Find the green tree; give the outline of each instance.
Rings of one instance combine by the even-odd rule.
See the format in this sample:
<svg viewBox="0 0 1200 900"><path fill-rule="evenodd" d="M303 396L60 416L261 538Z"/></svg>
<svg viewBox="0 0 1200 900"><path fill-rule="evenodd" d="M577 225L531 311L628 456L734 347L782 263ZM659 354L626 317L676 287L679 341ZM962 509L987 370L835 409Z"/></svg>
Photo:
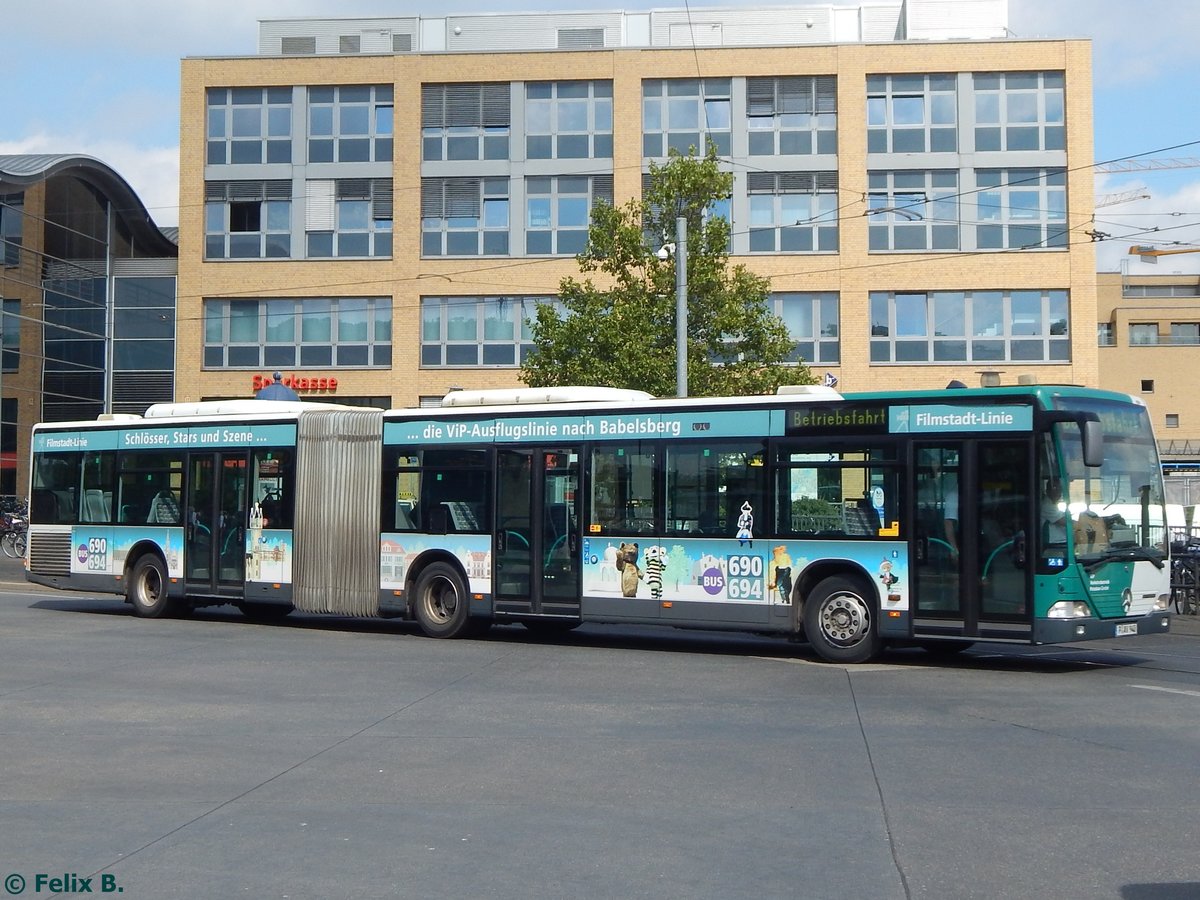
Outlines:
<svg viewBox="0 0 1200 900"><path fill-rule="evenodd" d="M768 307L770 281L728 261L730 225L724 217L703 215L714 203L731 197L733 175L720 171L714 147L704 157L674 155L662 166L651 163L649 185L642 198L618 207L600 203L593 208L587 247L577 258L583 278L564 277L558 293L564 310L545 303L531 323L533 348L522 367L522 381L531 386L596 385L643 390L660 397L676 394L676 304L675 259L659 259L659 247L675 238L677 214L687 218L688 358L688 395L696 396L772 394L780 384L809 384L815 381L807 366L784 364L793 347L784 323ZM604 277L602 287L590 277L595 272Z"/></svg>

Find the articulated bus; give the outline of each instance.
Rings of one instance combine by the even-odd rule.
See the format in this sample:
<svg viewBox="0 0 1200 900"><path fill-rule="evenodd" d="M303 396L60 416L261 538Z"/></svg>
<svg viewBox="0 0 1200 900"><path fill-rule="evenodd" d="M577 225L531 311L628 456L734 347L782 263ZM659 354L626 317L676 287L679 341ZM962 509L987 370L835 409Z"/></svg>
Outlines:
<svg viewBox="0 0 1200 900"><path fill-rule="evenodd" d="M451 392L440 407L389 411L253 400L159 405L138 416L38 425L33 437L27 579L64 589L124 595L137 616L156 617L227 603L258 619L302 612L410 618L434 638L476 634L492 624L519 623L534 631L557 633L590 621L769 633L806 642L826 661L868 661L888 644L955 652L980 641L1045 645L1168 631L1169 541L1160 464L1146 407L1130 396L1070 386L1034 386L842 395L822 387L795 388L774 396L681 400L597 387Z"/></svg>

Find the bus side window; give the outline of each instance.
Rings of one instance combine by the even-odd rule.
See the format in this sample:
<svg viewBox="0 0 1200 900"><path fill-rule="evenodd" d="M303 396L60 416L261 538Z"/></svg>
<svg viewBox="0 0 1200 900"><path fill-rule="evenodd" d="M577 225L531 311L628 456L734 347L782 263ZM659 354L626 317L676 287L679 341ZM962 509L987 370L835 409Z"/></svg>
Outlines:
<svg viewBox="0 0 1200 900"><path fill-rule="evenodd" d="M293 498L294 470L292 464L292 452L286 449L256 450L254 457L252 496L259 504L265 529L287 529L293 526Z"/></svg>

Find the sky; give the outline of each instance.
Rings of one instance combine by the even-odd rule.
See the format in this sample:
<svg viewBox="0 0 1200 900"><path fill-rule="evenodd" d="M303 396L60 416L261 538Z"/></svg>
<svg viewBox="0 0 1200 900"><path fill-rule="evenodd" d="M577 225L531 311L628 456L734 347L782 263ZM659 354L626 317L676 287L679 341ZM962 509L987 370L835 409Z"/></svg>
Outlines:
<svg viewBox="0 0 1200 900"><path fill-rule="evenodd" d="M531 0L448 0L425 4L402 0L96 0L45 0L39 3L8 3L5 8L6 72L17 75L0 94L0 153L78 153L97 157L121 174L134 188L160 227L178 223L179 61L186 56L256 55L259 18L434 15L534 10ZM1185 0L1009 0L1009 31L1018 38L1089 38L1093 41L1095 160L1190 160L1194 166L1097 174L1097 198L1146 194L1140 199L1105 205L1096 209L1098 270L1117 271L1124 261L1131 273L1200 273L1200 252L1169 255L1153 267L1128 253L1131 245L1200 250L1200 67L1195 54L1196 35L1200 35L1200 2ZM562 10L784 5L778 0L741 4L735 0L565 0Z"/></svg>

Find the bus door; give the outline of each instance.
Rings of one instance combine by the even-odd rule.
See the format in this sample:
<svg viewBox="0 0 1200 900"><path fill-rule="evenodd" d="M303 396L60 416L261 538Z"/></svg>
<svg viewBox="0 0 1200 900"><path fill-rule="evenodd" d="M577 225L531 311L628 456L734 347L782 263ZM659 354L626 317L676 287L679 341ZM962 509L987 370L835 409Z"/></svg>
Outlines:
<svg viewBox="0 0 1200 900"><path fill-rule="evenodd" d="M1032 629L1032 572L1028 556L1036 506L1033 491L1031 437L997 439L983 438L914 445L914 469L916 515L911 558L915 560L914 631L915 635L1029 640Z"/></svg>
<svg viewBox="0 0 1200 900"><path fill-rule="evenodd" d="M185 514L186 518L185 545L185 588L191 593L240 595L243 589L245 569L245 529L247 517L246 491L249 472L247 456L244 451L190 454Z"/></svg>
<svg viewBox="0 0 1200 900"><path fill-rule="evenodd" d="M494 579L497 613L579 618L580 611L580 581L577 497L579 460L578 447L498 449Z"/></svg>

